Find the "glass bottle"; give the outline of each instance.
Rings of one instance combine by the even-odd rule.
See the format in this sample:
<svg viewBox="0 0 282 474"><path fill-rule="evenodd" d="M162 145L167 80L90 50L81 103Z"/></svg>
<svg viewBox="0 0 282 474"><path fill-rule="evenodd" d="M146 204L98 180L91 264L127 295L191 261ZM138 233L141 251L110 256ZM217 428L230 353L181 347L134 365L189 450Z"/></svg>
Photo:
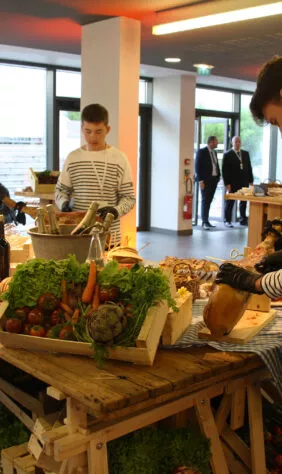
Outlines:
<svg viewBox="0 0 282 474"><path fill-rule="evenodd" d="M103 267L104 265L104 252L101 241L101 233L99 229L94 230L93 232L92 230L92 236L89 248L88 256L87 257L86 262L90 263L91 260L95 261L96 265L99 267Z"/></svg>
<svg viewBox="0 0 282 474"><path fill-rule="evenodd" d="M10 268L10 246L9 242L5 239L4 218L5 217L1 214L0 214L0 281L5 278L9 276Z"/></svg>

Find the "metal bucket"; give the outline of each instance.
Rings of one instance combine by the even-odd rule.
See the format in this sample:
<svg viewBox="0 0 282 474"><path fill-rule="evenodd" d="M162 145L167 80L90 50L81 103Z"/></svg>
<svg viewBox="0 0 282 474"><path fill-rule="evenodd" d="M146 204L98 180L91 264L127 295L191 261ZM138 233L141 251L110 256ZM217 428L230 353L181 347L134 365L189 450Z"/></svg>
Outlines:
<svg viewBox="0 0 282 474"><path fill-rule="evenodd" d="M71 232L77 225L59 225L60 235L38 233L37 227L31 228L28 232L31 238L35 256L37 258L41 258L49 260L52 259L58 260L67 258L69 254L74 254L79 263L84 263L88 255L88 251L92 235L70 235ZM48 226L46 226L47 230L48 233Z"/></svg>

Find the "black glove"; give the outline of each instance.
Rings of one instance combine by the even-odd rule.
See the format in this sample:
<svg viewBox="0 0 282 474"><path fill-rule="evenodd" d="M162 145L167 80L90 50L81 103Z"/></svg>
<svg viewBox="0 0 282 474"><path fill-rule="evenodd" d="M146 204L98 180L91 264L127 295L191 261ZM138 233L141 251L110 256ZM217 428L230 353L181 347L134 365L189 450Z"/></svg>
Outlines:
<svg viewBox="0 0 282 474"><path fill-rule="evenodd" d="M68 203L67 201L63 203L61 209L62 212L72 212L72 210L70 206L69 201Z"/></svg>
<svg viewBox="0 0 282 474"><path fill-rule="evenodd" d="M115 207L107 206L106 206L99 209L98 209L97 213L102 219L106 219L105 218L108 213L110 213L114 215L114 219L117 219L119 215L117 210Z"/></svg>
<svg viewBox="0 0 282 474"><path fill-rule="evenodd" d="M219 284L223 283L229 285L234 288L248 292L261 294L264 292L258 290L255 285L256 281L260 278L260 276L243 268L234 265L229 263L225 263L220 266L218 274L216 276L216 283Z"/></svg>
<svg viewBox="0 0 282 474"><path fill-rule="evenodd" d="M17 202L15 208L14 207L15 213L15 222L16 224L19 223L23 225L27 224L26 223L26 216L24 212L22 212L22 208L26 206L26 203L19 201L21 202Z"/></svg>
<svg viewBox="0 0 282 474"><path fill-rule="evenodd" d="M259 262L255 265L256 270L261 273L264 274L282 269L282 250L279 250L265 257Z"/></svg>

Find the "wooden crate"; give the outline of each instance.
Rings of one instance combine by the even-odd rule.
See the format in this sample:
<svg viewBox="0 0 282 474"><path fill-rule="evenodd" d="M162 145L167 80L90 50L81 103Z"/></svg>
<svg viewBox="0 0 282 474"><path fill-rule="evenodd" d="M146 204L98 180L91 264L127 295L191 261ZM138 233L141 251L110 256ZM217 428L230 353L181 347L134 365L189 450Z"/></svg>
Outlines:
<svg viewBox="0 0 282 474"><path fill-rule="evenodd" d="M193 296L191 292L187 292L186 298L182 298L175 296L176 303L179 310L177 313L170 309L168 315L162 335L162 344L173 344L179 339L189 326L191 324L192 316L192 296Z"/></svg>
<svg viewBox="0 0 282 474"><path fill-rule="evenodd" d="M109 357L113 359L137 363L138 364L152 365L154 361L155 356L163 329L168 315L168 305L166 301L162 301L157 305L150 308L144 322L136 341L136 347L128 347L118 346L109 349ZM77 355L93 356L93 350L88 343L79 342L36 337L27 335L8 333L3 330L5 319L5 312L8 306L8 301L3 301L0 305L0 342L6 347L12 347L38 351L45 351L53 353L65 353Z"/></svg>
<svg viewBox="0 0 282 474"><path fill-rule="evenodd" d="M55 192L56 184L39 184L37 175L35 171L31 168L29 168L29 174L30 184L32 188L34 193L53 193Z"/></svg>
<svg viewBox="0 0 282 474"><path fill-rule="evenodd" d="M2 464L3 474L35 474L35 467L36 461L34 457L29 453L28 448L28 442L20 445L8 448L1 451L1 458Z"/></svg>

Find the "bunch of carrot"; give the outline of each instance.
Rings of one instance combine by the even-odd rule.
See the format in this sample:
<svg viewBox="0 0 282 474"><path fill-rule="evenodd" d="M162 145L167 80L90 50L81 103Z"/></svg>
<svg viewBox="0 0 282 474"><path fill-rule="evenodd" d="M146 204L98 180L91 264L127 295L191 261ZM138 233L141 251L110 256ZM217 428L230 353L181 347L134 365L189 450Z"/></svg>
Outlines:
<svg viewBox="0 0 282 474"><path fill-rule="evenodd" d="M99 287L97 283L97 269L95 261L91 260L90 265L87 283L83 291L82 296L82 302L87 304L91 304L93 309L96 310L99 306L100 302L99 297Z"/></svg>
<svg viewBox="0 0 282 474"><path fill-rule="evenodd" d="M80 315L80 311L78 307L74 309L68 304L67 284L66 280L62 280L61 287L61 295L60 308L64 311L66 320L68 321L72 321L73 323L77 323L78 320Z"/></svg>

